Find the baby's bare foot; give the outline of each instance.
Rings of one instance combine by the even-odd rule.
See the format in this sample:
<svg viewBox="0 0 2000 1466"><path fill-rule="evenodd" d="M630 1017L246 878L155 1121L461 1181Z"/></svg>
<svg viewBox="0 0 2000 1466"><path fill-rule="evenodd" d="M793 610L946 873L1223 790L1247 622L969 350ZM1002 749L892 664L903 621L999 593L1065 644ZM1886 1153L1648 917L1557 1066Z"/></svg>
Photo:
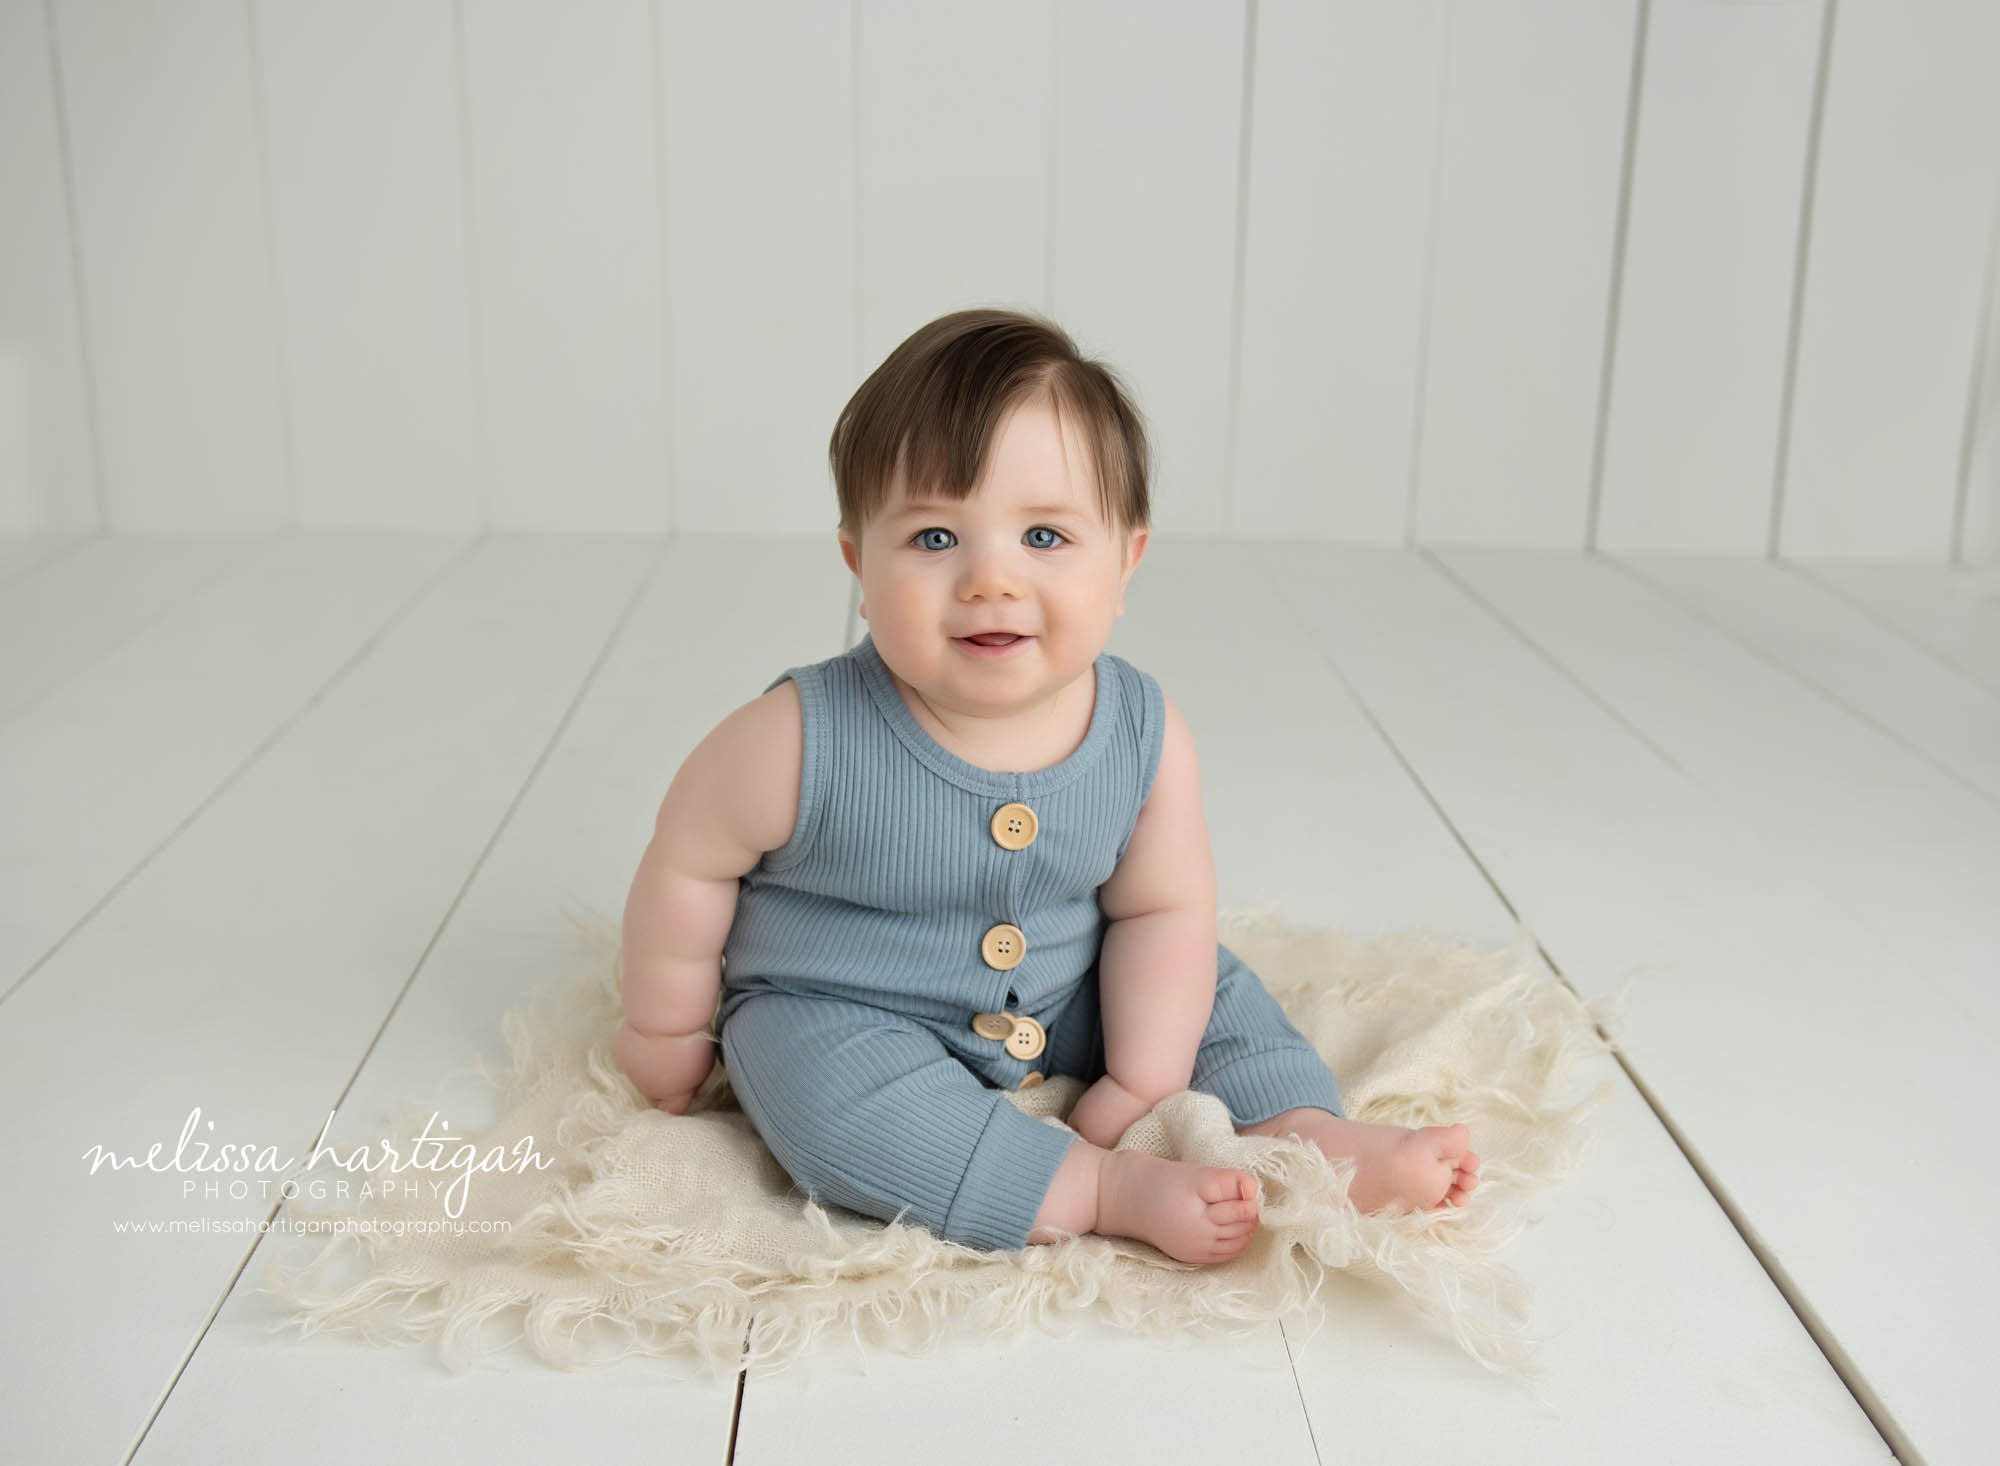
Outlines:
<svg viewBox="0 0 2000 1466"><path fill-rule="evenodd" d="M1469 1150L1470 1136L1465 1125L1431 1126L1413 1130L1404 1127L1361 1125L1364 1130L1375 1132L1360 1141L1357 1174L1349 1195L1359 1211L1373 1212L1399 1206L1419 1210L1446 1204L1457 1205L1478 1183L1479 1158Z"/></svg>
<svg viewBox="0 0 2000 1466"><path fill-rule="evenodd" d="M1415 1128L1350 1121L1318 1108L1292 1110L1245 1128L1239 1133L1278 1135L1296 1133L1313 1140L1329 1158L1353 1157L1357 1169L1349 1190L1350 1201L1364 1214L1395 1208L1419 1210L1445 1205L1458 1206L1479 1184L1480 1157L1470 1149L1470 1132L1463 1124Z"/></svg>
<svg viewBox="0 0 2000 1466"><path fill-rule="evenodd" d="M1209 1263L1227 1260L1241 1250L1259 1224L1256 1180L1245 1171L1168 1160L1137 1151L1108 1152L1100 1170L1096 1232L1145 1241L1184 1263Z"/></svg>

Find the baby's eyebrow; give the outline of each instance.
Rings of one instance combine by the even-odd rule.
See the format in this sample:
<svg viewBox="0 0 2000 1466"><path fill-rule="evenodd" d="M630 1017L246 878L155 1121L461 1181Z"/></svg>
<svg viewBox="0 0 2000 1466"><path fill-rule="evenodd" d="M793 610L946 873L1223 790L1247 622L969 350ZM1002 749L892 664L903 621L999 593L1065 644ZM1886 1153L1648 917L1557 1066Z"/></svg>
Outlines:
<svg viewBox="0 0 2000 1466"><path fill-rule="evenodd" d="M891 518L900 518L916 514L929 513L961 506L962 501L942 500L924 500L909 503L892 513ZM1071 504L1043 504L1023 507L1019 512L1026 514L1053 515L1068 515L1079 518L1087 517L1082 510Z"/></svg>

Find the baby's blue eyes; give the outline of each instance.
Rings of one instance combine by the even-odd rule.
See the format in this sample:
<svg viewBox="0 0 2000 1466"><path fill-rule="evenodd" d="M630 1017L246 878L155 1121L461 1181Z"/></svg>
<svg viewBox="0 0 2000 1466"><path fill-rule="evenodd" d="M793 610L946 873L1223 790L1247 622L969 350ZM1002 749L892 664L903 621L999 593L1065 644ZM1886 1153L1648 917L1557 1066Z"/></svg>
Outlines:
<svg viewBox="0 0 2000 1466"><path fill-rule="evenodd" d="M920 548L933 548L940 549L949 547L919 543L924 541L926 536L935 534L950 536L952 531L934 526L918 531L908 543L919 545ZM1032 527L1025 535L1049 534L1057 541L1066 541L1067 537L1051 527L1046 525ZM1056 548L1054 543L1037 543L1030 544L1030 548L1045 549Z"/></svg>

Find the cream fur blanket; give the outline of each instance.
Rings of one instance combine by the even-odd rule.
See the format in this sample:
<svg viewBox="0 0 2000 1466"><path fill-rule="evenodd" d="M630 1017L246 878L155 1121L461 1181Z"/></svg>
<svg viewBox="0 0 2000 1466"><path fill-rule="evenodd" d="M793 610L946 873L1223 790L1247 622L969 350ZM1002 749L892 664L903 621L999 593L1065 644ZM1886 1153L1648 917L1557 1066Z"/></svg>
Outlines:
<svg viewBox="0 0 2000 1466"><path fill-rule="evenodd" d="M618 931L599 917L581 925L591 952L576 974L539 991L501 1020L510 1060L498 1083L497 1122L474 1139L482 1153L528 1138L552 1166L474 1174L462 1192L462 1223L511 1222L511 1230L439 1229L447 1204L430 1185L415 1199L293 1209L295 1218L373 1218L368 1227L312 1237L298 1268L274 1259L264 1289L296 1309L272 1328L349 1330L380 1344L436 1339L445 1364L463 1369L490 1320L520 1324L491 1347L522 1338L542 1359L566 1368L633 1354L692 1354L718 1376L796 1361L828 1327L909 1354L930 1354L948 1334L1011 1332L1086 1307L1120 1328L1151 1334L1244 1333L1279 1316L1324 1316L1318 1288L1331 1269L1388 1279L1485 1366L1525 1378L1542 1373L1531 1358L1526 1284L1492 1257L1523 1228L1529 1194L1572 1170L1590 1137L1581 1120L1613 1092L1605 1030L1621 1017L1613 1004L1585 1004L1540 964L1530 936L1492 954L1419 934L1369 942L1289 925L1270 907L1220 914L1220 937L1248 963L1336 1072L1349 1118L1414 1125L1466 1122L1482 1160L1482 1184L1463 1207L1385 1217L1359 1214L1346 1200L1352 1162L1329 1163L1307 1140L1236 1136L1221 1100L1192 1090L1170 1097L1125 1134L1118 1148L1248 1170L1260 1180L1261 1227L1235 1259L1205 1267L1183 1264L1141 1242L1098 1236L990 1253L804 1198L730 1096L720 1063L684 1117L647 1107L609 1053L618 1020ZM1057 1127L1086 1086L1056 1076L1037 1088L1002 1093L1023 1111ZM430 1107L403 1105L388 1138L416 1136ZM1581 1066L1602 1080L1582 1098L1559 1093Z"/></svg>

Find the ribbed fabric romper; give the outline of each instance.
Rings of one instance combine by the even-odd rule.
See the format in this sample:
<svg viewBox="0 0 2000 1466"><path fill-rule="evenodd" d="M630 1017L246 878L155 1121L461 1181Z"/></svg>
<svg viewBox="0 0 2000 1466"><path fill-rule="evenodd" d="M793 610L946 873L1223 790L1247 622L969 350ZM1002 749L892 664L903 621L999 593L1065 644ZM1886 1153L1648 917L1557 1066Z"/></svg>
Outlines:
<svg viewBox="0 0 2000 1466"><path fill-rule="evenodd" d="M994 772L961 759L930 737L905 703L869 635L843 655L781 673L794 681L802 708L804 759L793 835L744 876L723 957L724 987L716 1021L724 1068L742 1108L776 1158L808 1195L884 1220L912 1219L943 1238L986 1249L1022 1248L1074 1133L1020 1111L997 1091L1055 1073L1093 1081L1105 1073L1096 977L1105 920L1096 895L1123 855L1158 768L1164 729L1162 696L1155 678L1107 651L1095 660L1096 704L1083 743L1062 762L1033 772ZM1189 1087L1220 1096L1238 1127L1305 1105L1342 1114L1334 1075L1249 968L1218 942L1218 993ZM1016 952L1001 925L1025 938Z"/></svg>

